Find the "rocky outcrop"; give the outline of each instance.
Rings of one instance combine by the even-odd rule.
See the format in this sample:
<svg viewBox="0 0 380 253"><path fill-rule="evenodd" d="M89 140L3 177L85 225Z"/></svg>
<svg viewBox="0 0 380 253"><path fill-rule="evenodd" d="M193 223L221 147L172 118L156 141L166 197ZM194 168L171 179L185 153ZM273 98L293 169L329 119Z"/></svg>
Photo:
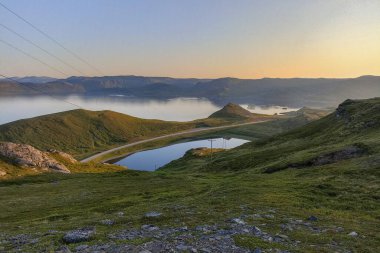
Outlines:
<svg viewBox="0 0 380 253"><path fill-rule="evenodd" d="M350 146L341 150L321 155L310 161L310 162L306 164L312 166L317 166L334 163L339 161L353 158L358 157L366 153L367 151L366 149L359 146Z"/></svg>
<svg viewBox="0 0 380 253"><path fill-rule="evenodd" d="M336 110L335 115L338 120L342 120L345 124L346 129L357 132L365 130L372 128L376 128L380 127L380 113L379 115L380 107L379 98L372 98L374 99L360 100L353 100L349 99L340 104Z"/></svg>
<svg viewBox="0 0 380 253"><path fill-rule="evenodd" d="M58 151L54 149L50 149L49 151L48 149L48 153L55 154L61 157L67 161L71 163L77 163L78 161L72 156L71 155L61 151Z"/></svg>
<svg viewBox="0 0 380 253"><path fill-rule="evenodd" d="M27 167L46 170L49 170L62 173L70 173L66 166L60 163L53 158L49 156L49 153L41 151L29 145L23 144L19 144L8 142L0 142L0 156L1 156L15 164L22 167Z"/></svg>
<svg viewBox="0 0 380 253"><path fill-rule="evenodd" d="M368 149L365 145L360 143L355 144L344 148L339 150L323 154L320 155L312 159L305 161L297 163L290 163L282 166L274 167L270 167L264 170L264 173L272 173L290 168L303 168L315 166L320 166L335 163L340 161L349 159L356 158L369 153Z"/></svg>
<svg viewBox="0 0 380 253"><path fill-rule="evenodd" d="M349 99L340 104L336 110L335 114L338 119L342 119L347 123L351 121L351 116L348 110L347 109L348 106L352 105L356 101Z"/></svg>

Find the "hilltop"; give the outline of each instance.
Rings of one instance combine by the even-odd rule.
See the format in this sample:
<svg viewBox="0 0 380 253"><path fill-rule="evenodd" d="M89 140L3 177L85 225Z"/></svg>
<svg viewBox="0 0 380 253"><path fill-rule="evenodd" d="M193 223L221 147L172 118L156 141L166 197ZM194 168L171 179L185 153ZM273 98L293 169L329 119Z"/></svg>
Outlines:
<svg viewBox="0 0 380 253"><path fill-rule="evenodd" d="M231 103L229 103L226 105L220 110L210 115L209 118L213 118L232 119L240 119L240 120L252 118L256 116L261 116L263 117L267 115L254 114L245 109L238 105Z"/></svg>
<svg viewBox="0 0 380 253"><path fill-rule="evenodd" d="M0 140L28 144L33 146L42 150L55 149L64 151L79 157L120 144L145 138L188 129L195 127L196 123L187 123L142 119L119 113L110 111L91 111L80 109L41 116L29 119L20 120L6 124L0 126Z"/></svg>
<svg viewBox="0 0 380 253"><path fill-rule="evenodd" d="M325 116L334 110L332 109L318 109L306 107L302 107L302 108L296 111L294 111L283 113L283 115L285 115L293 117L302 116L312 121L313 120L319 119Z"/></svg>

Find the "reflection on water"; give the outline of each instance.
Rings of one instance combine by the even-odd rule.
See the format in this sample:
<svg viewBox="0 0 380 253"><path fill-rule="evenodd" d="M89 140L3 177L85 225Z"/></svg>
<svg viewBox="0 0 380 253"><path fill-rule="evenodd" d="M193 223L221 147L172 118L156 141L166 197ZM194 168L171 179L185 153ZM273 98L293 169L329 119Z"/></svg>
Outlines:
<svg viewBox="0 0 380 253"><path fill-rule="evenodd" d="M139 152L131 155L115 163L124 166L130 169L142 170L149 171L153 171L165 165L170 162L183 156L189 149L203 147L210 147L211 142L207 140L201 140L197 141L194 141L176 144L156 149ZM228 139L219 138L217 139L213 139L213 148L225 148L227 149L237 147L249 141L234 138Z"/></svg>

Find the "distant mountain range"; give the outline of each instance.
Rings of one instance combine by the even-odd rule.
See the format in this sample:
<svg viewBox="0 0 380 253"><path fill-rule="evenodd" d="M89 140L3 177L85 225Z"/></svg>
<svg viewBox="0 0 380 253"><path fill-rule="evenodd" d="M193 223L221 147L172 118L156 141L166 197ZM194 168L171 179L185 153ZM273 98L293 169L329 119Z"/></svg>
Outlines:
<svg viewBox="0 0 380 253"><path fill-rule="evenodd" d="M19 82L38 83L44 83L51 82L57 80L57 78L48 77L44 76L28 76L24 77L13 77L11 78ZM5 79L0 79L0 81L3 81L7 79Z"/></svg>
<svg viewBox="0 0 380 253"><path fill-rule="evenodd" d="M68 95L72 94L83 95L123 95L144 98L164 99L180 97L190 97L207 98L216 103L223 104L227 102L240 103L250 103L258 105L308 106L320 107L335 106L341 101L349 98L360 99L380 96L380 76L363 76L356 78L333 79L327 78L297 78L283 79L279 78L245 79L229 78L209 79L154 77L132 76L106 76L104 77L72 77L65 79L50 79L46 77L34 77L18 78L18 81L23 83L25 87L8 80L0 80L0 95L23 95L40 94L36 89L52 95Z"/></svg>

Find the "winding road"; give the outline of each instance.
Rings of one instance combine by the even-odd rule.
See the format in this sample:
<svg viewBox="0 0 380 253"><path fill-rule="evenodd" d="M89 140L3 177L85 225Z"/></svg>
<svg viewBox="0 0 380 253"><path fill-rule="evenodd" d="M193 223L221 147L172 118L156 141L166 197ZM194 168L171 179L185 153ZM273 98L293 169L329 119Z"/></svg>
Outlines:
<svg viewBox="0 0 380 253"><path fill-rule="evenodd" d="M242 123L223 126L213 127L197 128L184 131L165 135L160 136L143 140L134 142L127 144L114 148L101 152L89 157L82 160L80 161L83 162L88 162L102 156L113 152L122 149L149 142L150 142L163 139L170 137L183 135L188 134L201 132L213 130L224 129L247 125L255 124L265 122L269 120L263 120L261 121L255 121Z"/></svg>

